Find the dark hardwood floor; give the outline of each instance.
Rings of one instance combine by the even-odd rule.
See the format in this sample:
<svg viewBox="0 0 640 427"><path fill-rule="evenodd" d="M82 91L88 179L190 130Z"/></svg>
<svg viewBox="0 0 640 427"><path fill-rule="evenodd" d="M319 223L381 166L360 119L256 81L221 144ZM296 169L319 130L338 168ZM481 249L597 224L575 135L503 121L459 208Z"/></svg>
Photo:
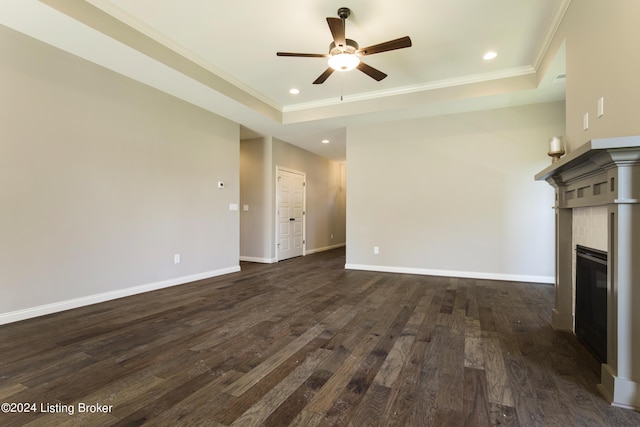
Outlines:
<svg viewBox="0 0 640 427"><path fill-rule="evenodd" d="M130 426L134 425L351 426L492 426L640 426L640 413L611 407L597 392L598 365L571 334L556 332L549 326L554 287L546 285L350 271L344 271L344 250L335 250L270 265L242 263L242 272L16 323L0 327L0 402L37 404L34 413L0 413L0 425Z"/></svg>

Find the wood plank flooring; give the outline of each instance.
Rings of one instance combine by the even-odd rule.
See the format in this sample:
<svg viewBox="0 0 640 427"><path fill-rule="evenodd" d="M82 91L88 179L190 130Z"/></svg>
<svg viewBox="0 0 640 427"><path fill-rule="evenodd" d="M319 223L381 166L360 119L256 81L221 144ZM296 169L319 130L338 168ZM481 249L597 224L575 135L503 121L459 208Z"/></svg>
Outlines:
<svg viewBox="0 0 640 427"><path fill-rule="evenodd" d="M130 426L141 425L178 426L491 426L640 426L640 413L611 407L597 392L599 366L572 335L555 331L549 326L554 287L546 285L352 271L344 271L344 250L335 250L270 265L242 263L242 272L16 323L0 327L0 402L35 403L38 407L31 413L0 413L1 426ZM101 405L105 412L79 412L80 404Z"/></svg>

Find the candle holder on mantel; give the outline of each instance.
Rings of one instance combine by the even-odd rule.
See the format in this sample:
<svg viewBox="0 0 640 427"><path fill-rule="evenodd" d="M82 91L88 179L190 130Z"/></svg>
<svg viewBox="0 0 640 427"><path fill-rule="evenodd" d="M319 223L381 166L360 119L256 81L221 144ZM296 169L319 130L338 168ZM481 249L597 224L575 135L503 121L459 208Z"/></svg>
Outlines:
<svg viewBox="0 0 640 427"><path fill-rule="evenodd" d="M549 150L548 154L552 159L552 164L560 160L561 156L565 154L565 148L564 141L562 136L556 136L549 139Z"/></svg>

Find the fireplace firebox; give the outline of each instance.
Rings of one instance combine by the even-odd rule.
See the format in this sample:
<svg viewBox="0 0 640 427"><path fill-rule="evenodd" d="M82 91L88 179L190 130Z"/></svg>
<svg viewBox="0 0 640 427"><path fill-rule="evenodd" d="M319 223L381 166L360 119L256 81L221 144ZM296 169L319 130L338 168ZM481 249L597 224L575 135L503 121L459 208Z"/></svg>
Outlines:
<svg viewBox="0 0 640 427"><path fill-rule="evenodd" d="M606 363L607 349L607 252L576 245L576 281L575 334L593 353L602 363Z"/></svg>

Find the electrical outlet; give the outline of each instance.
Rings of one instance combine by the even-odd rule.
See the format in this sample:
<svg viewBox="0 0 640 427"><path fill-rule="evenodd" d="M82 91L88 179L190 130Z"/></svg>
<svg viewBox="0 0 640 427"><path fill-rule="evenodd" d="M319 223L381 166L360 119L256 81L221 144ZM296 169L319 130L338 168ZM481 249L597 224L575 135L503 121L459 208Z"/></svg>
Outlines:
<svg viewBox="0 0 640 427"><path fill-rule="evenodd" d="M375 255L379 254L379 248L378 246L374 246L373 250L374 254L377 254Z"/></svg>
<svg viewBox="0 0 640 427"><path fill-rule="evenodd" d="M334 236L332 233L330 236L331 241L332 239L333 241Z"/></svg>
<svg viewBox="0 0 640 427"><path fill-rule="evenodd" d="M174 257L174 264L179 264L181 262L181 258L180 254L175 254Z"/></svg>

